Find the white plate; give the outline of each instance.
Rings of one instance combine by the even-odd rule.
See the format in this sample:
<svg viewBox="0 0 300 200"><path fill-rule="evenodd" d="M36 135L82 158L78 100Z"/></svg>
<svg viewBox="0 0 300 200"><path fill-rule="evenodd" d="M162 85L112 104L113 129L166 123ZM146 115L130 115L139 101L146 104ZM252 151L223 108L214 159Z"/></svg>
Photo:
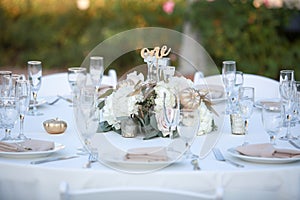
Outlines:
<svg viewBox="0 0 300 200"><path fill-rule="evenodd" d="M36 106L38 107L43 105L47 103L48 102L44 99L38 99L37 102ZM30 100L30 104L29 107L33 107L33 100Z"/></svg>
<svg viewBox="0 0 300 200"><path fill-rule="evenodd" d="M150 168L157 167L161 167L166 166L173 163L178 162L180 161L182 157L182 153L178 152L170 151L167 152L168 160L164 161L154 161L150 162L144 161L138 161L126 160L125 157L126 153L125 152L122 154L117 155L119 154L107 153L100 156L102 157L100 157L102 161L111 163L116 164L120 166L127 167L152 167Z"/></svg>
<svg viewBox="0 0 300 200"><path fill-rule="evenodd" d="M200 90L200 91L204 93L209 92L207 96L211 101L213 103L217 103L226 100L226 96L225 95L223 86L219 85L216 85L210 84L208 85L196 85L195 87Z"/></svg>
<svg viewBox="0 0 300 200"><path fill-rule="evenodd" d="M280 110L280 99L276 98L271 98L267 99L263 99L256 101L254 105L256 105L254 106L260 109L262 109L262 108L264 105L270 108L271 110L278 111Z"/></svg>
<svg viewBox="0 0 300 200"><path fill-rule="evenodd" d="M292 163L290 162L300 161L300 158L271 158L259 157L249 156L241 154L234 149L236 148L230 148L229 150L228 148L228 153L232 156L246 161L258 163L275 164Z"/></svg>
<svg viewBox="0 0 300 200"><path fill-rule="evenodd" d="M57 143L55 143L55 146L53 150L43 151L37 151L29 152L31 151L23 152L0 152L0 156L2 157L13 158L33 158L44 157L49 155L55 152L57 152L65 148L65 146L61 144Z"/></svg>

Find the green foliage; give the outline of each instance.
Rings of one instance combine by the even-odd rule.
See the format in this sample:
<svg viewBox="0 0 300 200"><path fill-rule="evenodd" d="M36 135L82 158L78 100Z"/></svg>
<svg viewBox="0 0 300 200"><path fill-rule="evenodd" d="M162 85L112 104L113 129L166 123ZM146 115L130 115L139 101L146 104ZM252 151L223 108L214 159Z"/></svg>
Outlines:
<svg viewBox="0 0 300 200"><path fill-rule="evenodd" d="M162 11L162 6L165 0L146 0L142 1L138 0L90 0L90 6L86 11L79 10L76 6L76 0L72 1L67 1L53 0L49 1L41 0L0 0L0 27L1 31L0 38L0 67L11 66L20 66L25 67L27 61L33 59L42 60L45 68L66 68L72 66L77 66L81 64L88 53L100 43L106 39L120 32L128 30L133 28L154 26L159 27L164 27L180 31L184 18L185 2L180 0L176 1L175 9L171 16ZM135 51L115 61L111 67L126 71L126 68L130 68L142 60Z"/></svg>
<svg viewBox="0 0 300 200"><path fill-rule="evenodd" d="M300 69L299 65L300 57L300 33L297 34L298 38L289 38L288 34L285 30L289 23L299 11L285 8L275 9L269 9L263 6L259 8L253 7L253 0L246 0L242 1L234 0L217 0L210 2L203 0L199 0L191 5L188 12L188 18L191 22L194 28L201 35L201 42L217 65L220 69L223 60L236 60L238 69L247 73L251 73L264 75L278 80L280 69L288 68L296 71L296 75L300 80Z"/></svg>

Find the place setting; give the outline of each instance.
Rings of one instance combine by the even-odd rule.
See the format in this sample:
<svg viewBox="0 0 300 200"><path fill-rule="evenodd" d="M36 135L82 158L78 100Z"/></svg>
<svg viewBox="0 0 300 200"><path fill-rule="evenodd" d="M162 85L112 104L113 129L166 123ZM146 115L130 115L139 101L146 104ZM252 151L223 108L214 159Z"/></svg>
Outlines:
<svg viewBox="0 0 300 200"><path fill-rule="evenodd" d="M233 98L234 91L236 86L232 84L226 94L232 97L227 100L228 113L230 116L231 133L234 135L242 135L244 138L244 142L239 146L227 149L228 154L233 157L245 161L257 163L272 164L282 164L300 161L300 151L298 147L299 139L292 135L291 128L297 126L299 123L298 113L299 113L299 90L297 90L296 83L294 80L292 70L282 70L281 73L279 87L281 98L268 98L255 101L254 96L254 88L239 86L237 95ZM269 135L269 143L250 143L248 130L249 122L253 112L253 107L259 108L259 121L264 129L265 133ZM235 66L230 71L230 77L233 83L235 82ZM284 130L286 130L286 134L284 136L278 137ZM223 73L223 78L229 76L229 72ZM286 143L290 143L292 147L287 147ZM232 99L236 99L235 103L232 102ZM223 68L227 67L225 62Z"/></svg>

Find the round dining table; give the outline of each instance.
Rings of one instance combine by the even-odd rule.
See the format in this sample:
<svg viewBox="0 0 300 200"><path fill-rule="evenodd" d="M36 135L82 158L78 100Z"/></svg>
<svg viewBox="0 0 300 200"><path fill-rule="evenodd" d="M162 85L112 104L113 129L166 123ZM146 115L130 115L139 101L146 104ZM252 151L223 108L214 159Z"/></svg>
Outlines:
<svg viewBox="0 0 300 200"><path fill-rule="evenodd" d="M200 156L198 163L200 169L195 170L191 160L184 157L171 164L157 170L135 173L117 168L104 162L96 162L91 164L91 168L83 168L89 159L87 155L78 154L78 148L83 145L79 138L73 113L73 107L71 103L62 99L51 105L47 104L59 95L70 98L70 93L66 73L52 75L48 78L44 76L41 90L38 94L38 98L41 103L37 108L44 114L40 116L25 116L24 133L28 138L52 141L64 147L53 152L48 155L29 155L25 156L11 155L0 153L0 199L58 200L60 196L59 189L60 183L64 181L68 183L72 189L122 187L152 187L199 192L213 192L218 186L224 190L224 199L300 199L300 163L299 159L292 162L265 162L261 159L245 160L233 155L229 150L242 144L244 140L245 135L232 135L231 130L229 116L216 117L218 131L215 137L210 141L209 135L213 133L197 136L192 144L191 151L195 154ZM269 137L263 128L261 121L261 108L255 108L249 123L249 143L269 143ZM64 121L68 124L65 132L61 134L48 134L43 127L43 121L56 118ZM211 149L213 147L219 148L226 158L244 166L245 167L237 167L227 162L217 161ZM75 156L74 158L38 164L30 164L34 161L61 156ZM127 145L136 143L139 138L123 138L114 132L107 132L117 139L127 140ZM298 150L287 141L278 140L277 146ZM17 136L19 129L19 121L12 131L13 136ZM292 130L295 135L299 136L300 126L296 125ZM161 144L162 138L154 138L150 142ZM225 101L216 103L216 107L225 105Z"/></svg>

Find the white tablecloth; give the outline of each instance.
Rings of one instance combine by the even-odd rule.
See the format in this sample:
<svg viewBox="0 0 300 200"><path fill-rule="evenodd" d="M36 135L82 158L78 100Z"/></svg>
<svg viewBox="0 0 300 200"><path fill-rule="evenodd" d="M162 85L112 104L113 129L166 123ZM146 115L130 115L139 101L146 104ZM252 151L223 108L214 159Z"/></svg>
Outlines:
<svg viewBox="0 0 300 200"><path fill-rule="evenodd" d="M210 153L203 159L199 161L201 171L193 171L193 168L189 160L183 160L165 168L154 172L137 174L122 172L111 168L100 163L93 163L91 169L83 169L83 164L87 162L87 156L80 156L76 158L68 160L58 161L37 165L31 165L29 161L38 160L41 158L29 159L17 159L0 157L0 199L41 199L52 200L59 199L59 185L61 181L67 181L73 189L98 187L129 186L141 186L158 187L187 190L197 192L210 191L214 190L217 186L223 186L225 199L300 199L300 162L296 162L284 164L264 164L248 162L233 158L227 153L227 149L242 144L244 136L237 136L230 133L229 119L225 116L224 124L219 125L219 129L222 134L217 142L216 146L220 148L225 156L245 166L244 168L237 168L225 162L216 161L212 153ZM25 133L28 137L37 138L54 141L66 145L65 149L50 156L72 155L76 154L77 148L81 146L81 142L78 138L74 122L72 109L67 102L61 100L53 105L44 105L39 107L40 111L45 114L41 116L26 116L25 121ZM268 142L268 136L263 129L260 120L260 111L256 109L250 121L249 130L249 136L250 142ZM52 135L45 132L42 124L45 120L57 117L67 122L68 127L64 134L57 135ZM198 136L195 141L192 147L193 153L199 154L206 136ZM290 148L293 148L288 142L279 142L279 144ZM18 123L12 133L16 135L18 131ZM299 128L297 127L293 130L299 133Z"/></svg>

